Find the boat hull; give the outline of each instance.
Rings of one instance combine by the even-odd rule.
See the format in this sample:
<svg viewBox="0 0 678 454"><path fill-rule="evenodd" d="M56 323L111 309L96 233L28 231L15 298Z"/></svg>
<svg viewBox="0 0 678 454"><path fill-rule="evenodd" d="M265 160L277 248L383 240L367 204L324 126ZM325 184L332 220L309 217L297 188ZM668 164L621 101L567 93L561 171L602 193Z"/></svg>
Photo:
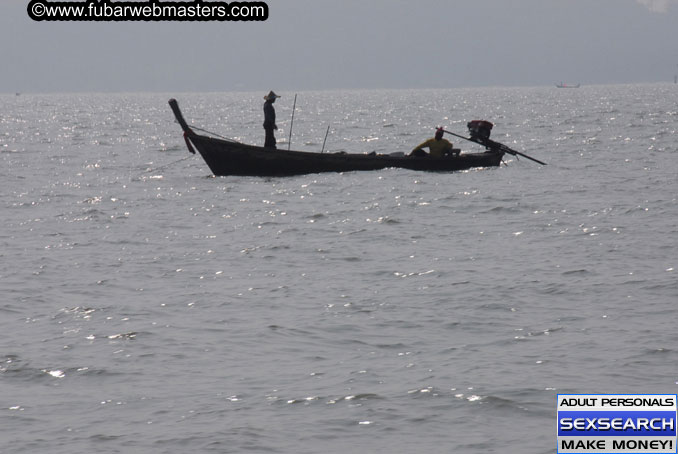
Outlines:
<svg viewBox="0 0 678 454"><path fill-rule="evenodd" d="M499 166L504 153L469 153L441 158L398 156L375 154L320 153L271 149L238 143L200 135L194 134L187 137L203 158L214 175L219 176L237 175L242 176L286 176L328 172L370 171L388 168L402 168L420 171L449 172L481 167Z"/></svg>
<svg viewBox="0 0 678 454"><path fill-rule="evenodd" d="M450 172L482 167L491 167L500 165L504 152L500 149L491 152L479 153L468 153L440 158L406 156L402 154L398 156L372 153L368 154L324 153L283 150L259 147L197 134L187 124L175 99L170 99L169 104L173 111L176 119L182 128L187 145L191 152L195 152L193 148L197 149L215 176L286 176L330 172L373 171L388 168L402 168L420 171Z"/></svg>

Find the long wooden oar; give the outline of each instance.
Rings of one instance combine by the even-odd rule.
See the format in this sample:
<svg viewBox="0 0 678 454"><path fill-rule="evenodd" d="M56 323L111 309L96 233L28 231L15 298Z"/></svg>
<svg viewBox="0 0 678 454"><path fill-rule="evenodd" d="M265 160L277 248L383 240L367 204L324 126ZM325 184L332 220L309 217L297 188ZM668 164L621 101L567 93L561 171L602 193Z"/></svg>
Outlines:
<svg viewBox="0 0 678 454"><path fill-rule="evenodd" d="M547 165L547 164L539 160L522 153L514 150L503 144L487 139L480 140L472 138L468 138L443 129L443 132L465 140L479 144L487 147L491 149L496 149L508 154L521 156L538 163L542 165Z"/></svg>

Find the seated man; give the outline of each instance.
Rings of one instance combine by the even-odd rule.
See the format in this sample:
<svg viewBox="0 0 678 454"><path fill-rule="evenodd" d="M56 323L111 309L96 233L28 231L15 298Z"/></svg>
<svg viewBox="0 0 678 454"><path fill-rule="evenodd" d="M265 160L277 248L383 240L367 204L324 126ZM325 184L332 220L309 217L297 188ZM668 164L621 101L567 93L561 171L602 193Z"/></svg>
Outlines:
<svg viewBox="0 0 678 454"><path fill-rule="evenodd" d="M418 157L429 156L435 158L440 158L452 154L459 155L460 150L453 148L453 144L447 140L443 138L444 132L443 128L438 128L436 131L435 137L424 142L417 146L409 155ZM423 151L423 148L429 148L429 154Z"/></svg>

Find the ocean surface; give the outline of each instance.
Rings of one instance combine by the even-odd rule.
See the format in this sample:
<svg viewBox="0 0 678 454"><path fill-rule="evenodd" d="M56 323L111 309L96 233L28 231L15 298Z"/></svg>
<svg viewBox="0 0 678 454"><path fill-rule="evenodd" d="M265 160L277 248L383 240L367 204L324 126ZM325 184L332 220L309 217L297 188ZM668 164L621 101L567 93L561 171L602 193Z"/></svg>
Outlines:
<svg viewBox="0 0 678 454"><path fill-rule="evenodd" d="M678 393L678 125L677 84L593 86L567 90L555 87L299 92L291 148L319 152L329 125L326 152L406 152L432 135L438 125L463 135L470 119L494 121L493 139L548 163L548 167L508 155L502 167L454 173L425 173L399 169L279 178L213 177L201 157L189 155L166 100L176 96L189 123L236 140L263 145L262 93L227 93L0 95L0 293L0 451L14 454L147 453L555 453L557 393ZM277 103L279 148L287 148L294 94L283 92ZM479 151L476 145L453 140L463 151Z"/></svg>

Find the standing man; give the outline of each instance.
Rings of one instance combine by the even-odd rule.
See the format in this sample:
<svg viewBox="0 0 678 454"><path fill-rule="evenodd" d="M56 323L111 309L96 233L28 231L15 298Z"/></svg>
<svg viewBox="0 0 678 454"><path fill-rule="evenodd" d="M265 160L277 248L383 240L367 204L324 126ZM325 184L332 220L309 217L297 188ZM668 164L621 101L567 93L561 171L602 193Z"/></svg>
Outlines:
<svg viewBox="0 0 678 454"><path fill-rule="evenodd" d="M264 147L276 149L276 139L274 135L274 130L277 130L275 108L274 110L273 104L278 97L272 90L270 93L264 97L265 101L263 109L265 118L263 125L266 134Z"/></svg>

